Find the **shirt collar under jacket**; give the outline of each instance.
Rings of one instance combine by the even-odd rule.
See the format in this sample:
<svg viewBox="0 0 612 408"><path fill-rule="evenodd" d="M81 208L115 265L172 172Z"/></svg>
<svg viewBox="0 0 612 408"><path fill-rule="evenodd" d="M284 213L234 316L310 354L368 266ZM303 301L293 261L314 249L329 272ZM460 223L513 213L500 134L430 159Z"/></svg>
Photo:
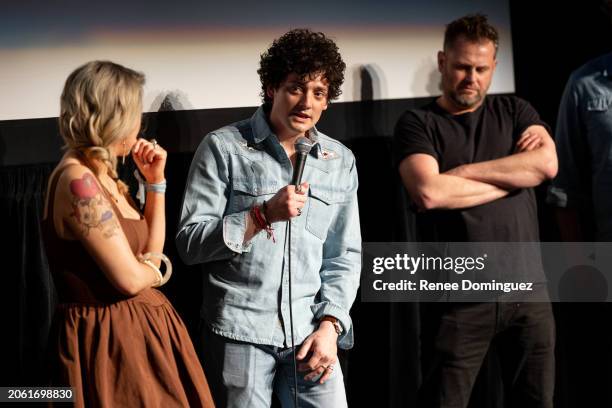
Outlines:
<svg viewBox="0 0 612 408"><path fill-rule="evenodd" d="M250 120L253 131L253 142L257 144L261 143L271 135L278 143L278 138L272 130L269 125L263 105L256 110ZM319 142L319 134L315 126L308 131L308 137L314 145L310 152L313 157L319 158L322 153L321 145Z"/></svg>

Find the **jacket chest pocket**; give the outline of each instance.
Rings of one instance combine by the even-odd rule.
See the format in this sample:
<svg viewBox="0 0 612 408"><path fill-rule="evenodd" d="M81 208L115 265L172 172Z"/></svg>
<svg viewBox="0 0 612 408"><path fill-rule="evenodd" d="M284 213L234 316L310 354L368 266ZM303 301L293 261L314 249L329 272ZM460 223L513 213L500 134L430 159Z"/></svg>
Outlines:
<svg viewBox="0 0 612 408"><path fill-rule="evenodd" d="M325 241L334 215L340 204L346 201L346 195L341 192L326 190L311 185L309 189L308 210L305 229L323 241Z"/></svg>
<svg viewBox="0 0 612 408"><path fill-rule="evenodd" d="M235 180L232 181L232 189L230 201L230 214L247 210L256 205L261 204L266 200L272 197L279 189L277 183L264 180L253 175L248 177Z"/></svg>
<svg viewBox="0 0 612 408"><path fill-rule="evenodd" d="M591 98L587 100L586 107L587 111L592 112L604 112L608 110L612 101L612 95L600 95Z"/></svg>
<svg viewBox="0 0 612 408"><path fill-rule="evenodd" d="M612 139L610 136L610 129L612 129L612 95L602 95L589 99L586 104L586 111L587 119L585 122L587 129L587 134L588 140L592 153L595 157L601 157L602 152L607 151L609 157L612 156Z"/></svg>

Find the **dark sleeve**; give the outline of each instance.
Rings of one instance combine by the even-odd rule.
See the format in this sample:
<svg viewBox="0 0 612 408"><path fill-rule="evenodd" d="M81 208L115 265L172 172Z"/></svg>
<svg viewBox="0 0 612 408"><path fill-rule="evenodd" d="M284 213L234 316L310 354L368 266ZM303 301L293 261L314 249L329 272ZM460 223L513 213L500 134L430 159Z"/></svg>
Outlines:
<svg viewBox="0 0 612 408"><path fill-rule="evenodd" d="M547 203L560 207L577 207L588 200L589 194L590 177L589 148L586 142L585 129L580 113L580 97L574 85L572 77L566 85L559 107L555 138L559 167L557 175L548 188Z"/></svg>
<svg viewBox="0 0 612 408"><path fill-rule="evenodd" d="M420 153L429 154L438 160L438 155L435 149L432 137L425 124L424 120L414 111L408 111L400 117L395 127L393 142L393 164L396 169L408 155Z"/></svg>
<svg viewBox="0 0 612 408"><path fill-rule="evenodd" d="M552 131L549 125L542 120L537 112L529 102L519 98L515 98L516 102L515 113L515 139L517 140L524 131L529 127L533 125L540 125L546 128L550 135Z"/></svg>

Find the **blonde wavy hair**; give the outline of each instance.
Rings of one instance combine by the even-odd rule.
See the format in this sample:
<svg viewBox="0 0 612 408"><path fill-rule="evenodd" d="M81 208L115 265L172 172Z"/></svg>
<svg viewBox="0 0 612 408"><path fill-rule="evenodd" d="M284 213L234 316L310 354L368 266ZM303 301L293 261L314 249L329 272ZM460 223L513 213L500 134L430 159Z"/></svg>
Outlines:
<svg viewBox="0 0 612 408"><path fill-rule="evenodd" d="M142 112L142 96L145 79L143 74L109 61L91 61L78 68L69 75L64 86L60 102L59 131L65 143L64 148L79 151L89 162L93 159L98 160L105 164L111 177L117 180L116 157L109 148L111 144L126 137L133 131ZM128 188L119 180L120 191L125 192Z"/></svg>

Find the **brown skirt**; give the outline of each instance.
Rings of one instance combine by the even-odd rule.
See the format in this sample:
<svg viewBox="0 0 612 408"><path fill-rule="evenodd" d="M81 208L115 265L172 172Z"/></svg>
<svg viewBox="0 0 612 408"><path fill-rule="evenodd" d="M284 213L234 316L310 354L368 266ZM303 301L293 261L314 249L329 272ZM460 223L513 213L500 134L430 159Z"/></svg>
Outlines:
<svg viewBox="0 0 612 408"><path fill-rule="evenodd" d="M63 304L57 307L49 348L51 379L52 385L73 387L75 407L214 407L213 402L206 379L185 326L177 313L163 294L155 289L147 289L136 297L110 304Z"/></svg>

